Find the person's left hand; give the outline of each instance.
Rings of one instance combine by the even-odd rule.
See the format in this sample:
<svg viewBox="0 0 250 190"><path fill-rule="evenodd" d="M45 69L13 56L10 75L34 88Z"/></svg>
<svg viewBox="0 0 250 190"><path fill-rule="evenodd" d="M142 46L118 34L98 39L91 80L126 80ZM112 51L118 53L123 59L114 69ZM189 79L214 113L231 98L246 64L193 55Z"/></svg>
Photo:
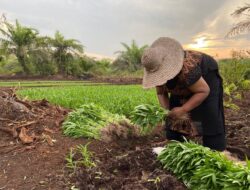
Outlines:
<svg viewBox="0 0 250 190"><path fill-rule="evenodd" d="M168 116L172 118L180 118L181 117L187 113L184 109L183 107L177 107L173 108L169 113Z"/></svg>

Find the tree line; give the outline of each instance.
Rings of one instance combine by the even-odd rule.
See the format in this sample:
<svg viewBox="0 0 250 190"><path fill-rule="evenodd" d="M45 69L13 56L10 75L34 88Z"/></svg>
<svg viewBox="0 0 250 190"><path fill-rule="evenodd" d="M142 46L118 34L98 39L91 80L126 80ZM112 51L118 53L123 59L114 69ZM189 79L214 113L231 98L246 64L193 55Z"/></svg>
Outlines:
<svg viewBox="0 0 250 190"><path fill-rule="evenodd" d="M0 74L11 74L34 75L38 75L42 76L59 74L64 76L67 75L79 76L86 75L98 75L123 72L125 71L131 73L142 69L141 58L143 52L147 45L139 47L135 41L133 40L131 44L121 43L123 49L116 52L117 57L114 61L105 59L103 60L96 60L85 55L84 52L84 47L82 43L75 39L66 39L60 31L56 31L53 37L42 36L37 29L30 27L24 26L16 20L14 23L9 22L3 14L0 19ZM244 17L244 19L234 26L227 35L227 37L231 37L250 30L250 16L249 12L250 8L250 4L245 4L245 5L235 10L232 15L238 17Z"/></svg>
<svg viewBox="0 0 250 190"><path fill-rule="evenodd" d="M69 75L80 76L86 74L101 74L109 72L115 72L121 70L135 71L141 68L141 56L146 46L139 47L133 39L131 46L122 42L123 50L116 52L118 54L117 59L113 61L108 59L98 60L88 57L84 53L84 47L82 43L75 39L66 39L60 31L56 31L53 37L42 36L37 29L21 25L17 19L14 24L9 22L4 15L1 17L0 28L0 72L4 73L5 70L9 70L13 73L18 73L24 75L38 75L42 76L59 74L62 75Z"/></svg>

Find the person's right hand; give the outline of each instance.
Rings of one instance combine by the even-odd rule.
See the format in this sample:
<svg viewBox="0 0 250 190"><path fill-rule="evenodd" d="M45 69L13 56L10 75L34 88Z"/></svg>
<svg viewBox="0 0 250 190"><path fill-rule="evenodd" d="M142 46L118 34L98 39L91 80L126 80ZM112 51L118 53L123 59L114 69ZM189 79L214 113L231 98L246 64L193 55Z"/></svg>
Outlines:
<svg viewBox="0 0 250 190"><path fill-rule="evenodd" d="M174 108L169 112L168 116L173 119L177 119L180 118L186 114L187 114L187 113L183 107L176 107Z"/></svg>

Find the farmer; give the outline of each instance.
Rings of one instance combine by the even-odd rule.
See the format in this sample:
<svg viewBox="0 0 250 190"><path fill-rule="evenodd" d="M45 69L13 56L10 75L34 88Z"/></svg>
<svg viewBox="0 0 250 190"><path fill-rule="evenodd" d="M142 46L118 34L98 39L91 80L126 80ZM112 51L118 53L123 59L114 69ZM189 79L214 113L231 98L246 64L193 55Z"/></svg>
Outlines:
<svg viewBox="0 0 250 190"><path fill-rule="evenodd" d="M200 52L184 50L180 43L173 39L166 37L161 37L154 42L148 49L146 49L142 57L142 63L144 68L143 87L147 89L148 88L156 87L158 99L162 107L170 110L169 117L176 119L180 118L188 113L190 116L192 121L200 122L202 127L202 133L203 145L215 150L224 151L226 146L225 134L223 102L223 94L222 79L219 74L217 62L210 56ZM173 140L183 141L183 134L175 130L172 130L171 126L166 121L166 134L168 139Z"/></svg>

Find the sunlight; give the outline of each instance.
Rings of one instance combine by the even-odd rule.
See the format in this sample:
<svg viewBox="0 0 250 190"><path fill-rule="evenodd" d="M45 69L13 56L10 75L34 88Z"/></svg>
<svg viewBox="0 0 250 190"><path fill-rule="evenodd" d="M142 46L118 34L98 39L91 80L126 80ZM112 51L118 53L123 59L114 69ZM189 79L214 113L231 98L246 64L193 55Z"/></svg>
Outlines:
<svg viewBox="0 0 250 190"><path fill-rule="evenodd" d="M207 47L208 44L205 37L201 37L196 39L195 40L196 43L192 44L190 44L190 47L193 48L198 49Z"/></svg>

